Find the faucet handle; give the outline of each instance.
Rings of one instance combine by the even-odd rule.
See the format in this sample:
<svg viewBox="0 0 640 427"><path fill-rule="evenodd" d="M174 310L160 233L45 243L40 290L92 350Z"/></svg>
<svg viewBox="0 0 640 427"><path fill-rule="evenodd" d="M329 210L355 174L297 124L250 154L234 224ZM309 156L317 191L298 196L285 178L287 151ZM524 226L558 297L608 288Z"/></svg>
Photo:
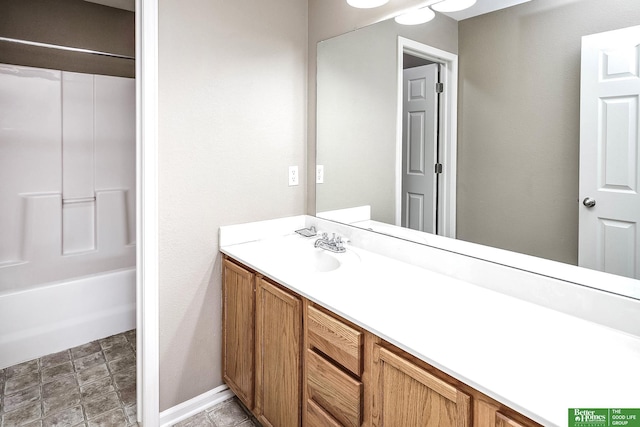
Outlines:
<svg viewBox="0 0 640 427"><path fill-rule="evenodd" d="M327 232L323 232L322 235L322 239L326 239L324 240L328 239L328 234Z"/></svg>

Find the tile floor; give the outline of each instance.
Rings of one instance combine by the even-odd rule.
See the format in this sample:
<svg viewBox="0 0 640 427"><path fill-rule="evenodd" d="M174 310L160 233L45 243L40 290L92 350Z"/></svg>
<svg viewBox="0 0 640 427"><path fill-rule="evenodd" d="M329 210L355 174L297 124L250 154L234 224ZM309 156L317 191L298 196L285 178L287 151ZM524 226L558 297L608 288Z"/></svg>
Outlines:
<svg viewBox="0 0 640 427"><path fill-rule="evenodd" d="M22 426L35 427L71 426L110 427L136 426L136 386L135 329L57 353L49 355L0 370L0 427Z"/></svg>
<svg viewBox="0 0 640 427"><path fill-rule="evenodd" d="M234 397L197 414L174 425L174 427L261 427L258 421L241 405L236 397Z"/></svg>
<svg viewBox="0 0 640 427"><path fill-rule="evenodd" d="M24 426L29 427L119 427L138 426L136 419L136 334L133 330L0 370L0 427ZM180 422L174 427L260 427L259 423L234 397Z"/></svg>

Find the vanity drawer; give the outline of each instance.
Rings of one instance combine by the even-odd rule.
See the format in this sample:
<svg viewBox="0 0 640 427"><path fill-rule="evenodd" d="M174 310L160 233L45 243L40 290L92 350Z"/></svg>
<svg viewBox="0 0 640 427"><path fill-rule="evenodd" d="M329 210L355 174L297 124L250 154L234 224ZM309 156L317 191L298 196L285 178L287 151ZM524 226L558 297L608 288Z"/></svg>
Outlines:
<svg viewBox="0 0 640 427"><path fill-rule="evenodd" d="M341 427L341 424L339 423L318 405L312 400L308 400L306 405L307 409L306 414L306 427Z"/></svg>
<svg viewBox="0 0 640 427"><path fill-rule="evenodd" d="M360 426L362 419L362 407L361 403L362 389L362 383L354 379L310 349L307 349L307 387L308 399L315 402L344 426Z"/></svg>
<svg viewBox="0 0 640 427"><path fill-rule="evenodd" d="M362 372L362 353L363 333L349 326L332 316L326 314L310 305L308 308L308 320L307 324L308 338L309 345L316 348L323 353L359 377Z"/></svg>

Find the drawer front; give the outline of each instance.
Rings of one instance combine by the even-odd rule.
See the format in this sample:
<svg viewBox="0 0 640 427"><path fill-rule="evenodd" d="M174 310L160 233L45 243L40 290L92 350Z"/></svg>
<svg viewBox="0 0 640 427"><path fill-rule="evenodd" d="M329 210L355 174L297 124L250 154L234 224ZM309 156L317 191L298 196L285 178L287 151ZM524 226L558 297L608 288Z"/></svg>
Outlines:
<svg viewBox="0 0 640 427"><path fill-rule="evenodd" d="M313 350L307 349L307 384L308 398L316 403L343 425L356 427L360 426L362 418L362 406L361 402L362 390L362 383L354 379L317 354Z"/></svg>
<svg viewBox="0 0 640 427"><path fill-rule="evenodd" d="M362 353L363 333L326 314L311 306L308 306L308 341L310 345L316 348L359 377L362 372Z"/></svg>
<svg viewBox="0 0 640 427"><path fill-rule="evenodd" d="M307 400L306 423L306 427L342 427L340 423L339 423L312 400Z"/></svg>

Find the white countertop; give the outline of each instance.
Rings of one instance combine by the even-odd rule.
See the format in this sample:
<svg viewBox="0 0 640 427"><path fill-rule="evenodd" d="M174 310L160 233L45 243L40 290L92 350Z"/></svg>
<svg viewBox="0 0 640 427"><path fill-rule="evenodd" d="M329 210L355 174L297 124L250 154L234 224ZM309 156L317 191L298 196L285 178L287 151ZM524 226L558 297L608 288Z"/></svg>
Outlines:
<svg viewBox="0 0 640 427"><path fill-rule="evenodd" d="M318 273L295 267L288 260L287 250L313 244L314 240L293 234L250 242L232 244L221 247L221 251L299 294L325 307L478 390L544 425L567 426L569 408L640 408L640 338L409 264L376 254L347 244L346 262L336 270Z"/></svg>

